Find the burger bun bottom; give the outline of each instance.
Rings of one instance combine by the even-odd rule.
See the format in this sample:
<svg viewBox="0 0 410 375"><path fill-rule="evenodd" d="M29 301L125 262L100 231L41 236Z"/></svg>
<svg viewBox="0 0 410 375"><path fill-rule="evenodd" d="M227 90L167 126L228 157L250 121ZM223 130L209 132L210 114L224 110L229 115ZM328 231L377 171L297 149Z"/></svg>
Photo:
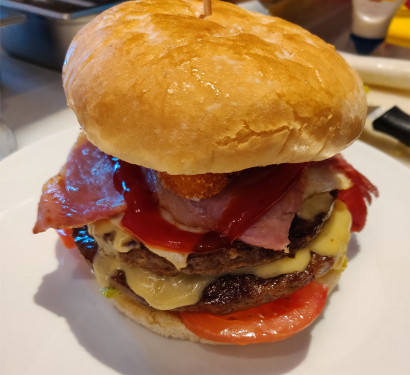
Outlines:
<svg viewBox="0 0 410 375"><path fill-rule="evenodd" d="M193 342L209 344L223 344L221 343L211 341L201 338L186 328L184 324L180 320L177 312L156 310L146 306L137 303L127 296L119 292L112 300L117 309L119 310L135 322L153 332L164 337L182 340L187 340ZM338 270L333 269L314 281L329 285L328 295L333 291L338 282L341 272Z"/></svg>

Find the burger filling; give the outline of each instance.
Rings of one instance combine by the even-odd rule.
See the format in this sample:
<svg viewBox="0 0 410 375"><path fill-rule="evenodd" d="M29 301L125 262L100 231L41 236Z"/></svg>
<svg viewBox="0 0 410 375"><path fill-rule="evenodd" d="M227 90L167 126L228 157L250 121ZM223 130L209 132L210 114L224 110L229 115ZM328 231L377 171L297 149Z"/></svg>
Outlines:
<svg viewBox="0 0 410 375"><path fill-rule="evenodd" d="M335 268L343 268L351 221L350 211L353 215L353 225L357 230L363 226L366 215L365 199L370 203L372 193L377 195L377 189L339 155L319 163L283 164L251 169L224 175L172 176L123 162L101 152L81 135L61 172L45 184L39 206L38 217L34 232L40 232L49 228L73 228L77 246L90 263L101 286L117 289L136 301L156 309L227 314L263 304L291 294ZM189 180L193 186L187 190L180 188Z"/></svg>
<svg viewBox="0 0 410 375"><path fill-rule="evenodd" d="M171 261L152 252L138 240L116 225L118 220L105 220L94 223L85 228L75 229L74 234L77 245L84 256L92 260L96 278L102 287L114 287L138 302L160 310L199 311L215 314L226 314L260 305L290 294L317 278L322 276L336 265L343 263L350 232L350 215L344 204L337 200L332 206L329 220L316 220L316 225L310 225L310 233L292 231L299 244L301 237L305 238L305 246L288 252L271 250L250 246L240 241L235 241L230 247L206 254L190 254L187 258L187 265L179 270ZM294 222L307 222L299 217ZM318 228L322 229L319 236L315 236ZM293 227L304 227L296 223ZM322 214L315 217L327 217ZM312 241L308 241L312 237L317 237Z"/></svg>

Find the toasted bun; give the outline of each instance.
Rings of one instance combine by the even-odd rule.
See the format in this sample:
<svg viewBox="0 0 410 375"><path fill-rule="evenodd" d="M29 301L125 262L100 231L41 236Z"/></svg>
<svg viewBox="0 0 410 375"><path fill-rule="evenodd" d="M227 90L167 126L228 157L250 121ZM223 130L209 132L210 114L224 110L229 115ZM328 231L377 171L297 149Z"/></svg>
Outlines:
<svg viewBox="0 0 410 375"><path fill-rule="evenodd" d="M153 332L157 334L165 337L209 344L222 344L222 343L210 341L202 338L187 329L180 319L177 312L156 310L146 306L140 305L127 296L119 292L112 300L115 306L123 313L135 322L143 326ZM323 276L317 279L318 282L324 283L329 286L328 295L333 291L336 286L341 274L341 271L332 269Z"/></svg>
<svg viewBox="0 0 410 375"><path fill-rule="evenodd" d="M280 19L251 12L226 2L212 1L212 15L202 19L203 5L201 0L148 0L123 3L104 12L83 28L74 39L67 54L63 72L63 82L69 106L74 110L90 141L106 153L129 162L173 174L196 174L210 172L230 172L250 167L288 162L292 163L325 159L344 149L360 135L366 115L366 100L361 81L334 48L301 28Z"/></svg>
<svg viewBox="0 0 410 375"><path fill-rule="evenodd" d="M135 302L124 294L120 294L111 299L118 309L135 322L143 326L156 334L166 337L183 340L188 340L193 342L197 342L213 344L218 344L201 338L187 329L179 318L178 313L170 311L165 311L155 310L146 306L141 305Z"/></svg>

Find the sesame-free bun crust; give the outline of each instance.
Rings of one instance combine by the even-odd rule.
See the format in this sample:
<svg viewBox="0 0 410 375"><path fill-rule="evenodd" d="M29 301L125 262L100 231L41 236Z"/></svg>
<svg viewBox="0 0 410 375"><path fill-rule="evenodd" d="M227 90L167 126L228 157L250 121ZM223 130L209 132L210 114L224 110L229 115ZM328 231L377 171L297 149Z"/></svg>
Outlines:
<svg viewBox="0 0 410 375"><path fill-rule="evenodd" d="M132 320L153 332L159 335L170 338L212 344L217 344L217 343L201 338L187 329L180 319L177 312L156 310L146 306L140 305L127 296L120 293L112 299L114 306Z"/></svg>
<svg viewBox="0 0 410 375"><path fill-rule="evenodd" d="M299 27L277 18L247 11L231 3L212 1L212 15L202 19L203 0L148 0L126 2L105 11L79 31L69 49L63 71L63 81L68 103L74 111L89 140L104 152L129 162L173 174L196 174L210 172L230 172L250 167L288 162L292 163L325 159L344 149L360 135L366 115L366 100L360 79L333 47Z"/></svg>

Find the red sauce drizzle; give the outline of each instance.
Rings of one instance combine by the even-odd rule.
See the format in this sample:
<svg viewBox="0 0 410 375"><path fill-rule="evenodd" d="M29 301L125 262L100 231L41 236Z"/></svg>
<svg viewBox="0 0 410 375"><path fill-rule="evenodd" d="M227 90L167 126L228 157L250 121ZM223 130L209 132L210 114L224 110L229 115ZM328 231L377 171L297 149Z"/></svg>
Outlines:
<svg viewBox="0 0 410 375"><path fill-rule="evenodd" d="M118 191L123 192L127 207L121 222L122 226L134 235L141 241L156 248L175 251L186 252L192 252L202 235L202 234L185 231L173 225L164 219L160 213L157 199L155 194L151 190L146 182L141 167L118 160L114 158L115 164L114 184Z"/></svg>
<svg viewBox="0 0 410 375"><path fill-rule="evenodd" d="M235 193L229 204L224 210L218 224L218 231L231 240L237 239L255 222L267 212L270 208L281 200L293 187L301 177L308 164L309 163L301 163L299 164L282 164L250 169L243 172L239 183L237 184Z"/></svg>
<svg viewBox="0 0 410 375"><path fill-rule="evenodd" d="M245 176L241 177L234 189L232 198L224 210L218 225L218 232L195 233L183 230L165 220L161 215L156 195L150 188L146 181L141 167L113 158L114 163L114 184L117 190L123 194L127 207L121 223L123 227L144 243L160 249L183 252L205 253L218 250L227 246L237 238L276 203L296 184L308 164L285 164L260 168L253 168L244 172Z"/></svg>

